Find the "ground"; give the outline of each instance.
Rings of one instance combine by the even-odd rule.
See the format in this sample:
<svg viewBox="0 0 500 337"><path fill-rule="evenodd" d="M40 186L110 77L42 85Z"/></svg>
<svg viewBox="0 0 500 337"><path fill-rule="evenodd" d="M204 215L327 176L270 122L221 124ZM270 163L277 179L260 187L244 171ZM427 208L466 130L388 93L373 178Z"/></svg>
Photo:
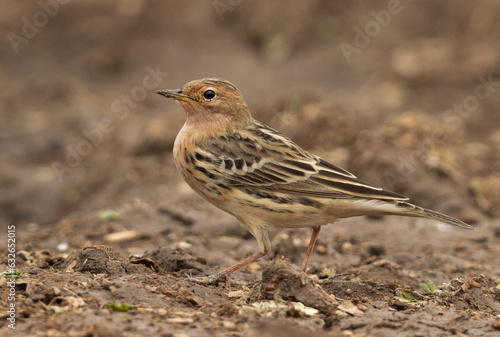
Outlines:
<svg viewBox="0 0 500 337"><path fill-rule="evenodd" d="M6 336L300 336L311 332L318 336L500 336L500 122L499 5L489 1L468 2L344 1L216 1L212 2L140 1L55 1L5 3L1 14L5 34L0 71L0 181L1 265L0 332ZM455 216L473 225L474 232L422 219L389 216L381 218L354 218L323 226L307 275L299 270L310 235L310 229L284 230L275 234L271 253L213 286L197 285L190 278L210 275L258 251L255 239L230 216L210 205L188 188L176 171L170 150L185 117L179 106L155 94L156 90L177 88L189 80L213 75L228 79L240 88L256 118L280 130L308 150L349 170L370 183L407 195L414 203ZM8 238L15 238L15 276L9 274ZM15 331L6 311L15 303Z"/></svg>

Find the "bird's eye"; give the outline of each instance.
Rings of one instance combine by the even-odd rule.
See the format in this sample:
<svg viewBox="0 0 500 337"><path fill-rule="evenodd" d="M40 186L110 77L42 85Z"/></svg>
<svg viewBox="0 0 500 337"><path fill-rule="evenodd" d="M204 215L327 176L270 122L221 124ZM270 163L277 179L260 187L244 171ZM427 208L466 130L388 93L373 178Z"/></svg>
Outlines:
<svg viewBox="0 0 500 337"><path fill-rule="evenodd" d="M208 100L209 100L213 99L216 95L214 91L209 89L210 90L206 90L203 94L203 97Z"/></svg>

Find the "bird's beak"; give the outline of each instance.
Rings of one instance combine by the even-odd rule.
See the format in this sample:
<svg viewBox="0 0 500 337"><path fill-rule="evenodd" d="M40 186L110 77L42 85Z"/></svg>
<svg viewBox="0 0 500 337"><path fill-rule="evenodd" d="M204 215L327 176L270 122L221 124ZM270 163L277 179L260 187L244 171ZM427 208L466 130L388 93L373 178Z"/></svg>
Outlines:
<svg viewBox="0 0 500 337"><path fill-rule="evenodd" d="M184 94L183 93L181 89L174 89L172 90L161 90L157 91L157 93L168 98L172 98L178 101L188 101L192 100L190 97Z"/></svg>

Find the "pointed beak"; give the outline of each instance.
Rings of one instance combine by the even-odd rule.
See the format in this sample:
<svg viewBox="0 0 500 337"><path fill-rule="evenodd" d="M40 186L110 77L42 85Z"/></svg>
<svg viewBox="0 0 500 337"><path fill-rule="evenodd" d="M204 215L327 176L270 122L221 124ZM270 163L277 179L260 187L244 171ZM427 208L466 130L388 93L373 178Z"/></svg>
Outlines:
<svg viewBox="0 0 500 337"><path fill-rule="evenodd" d="M157 91L157 94L159 94L168 98L172 98L178 101L187 101L192 100L190 97L184 94L183 93L181 89L175 89L171 90L161 90Z"/></svg>

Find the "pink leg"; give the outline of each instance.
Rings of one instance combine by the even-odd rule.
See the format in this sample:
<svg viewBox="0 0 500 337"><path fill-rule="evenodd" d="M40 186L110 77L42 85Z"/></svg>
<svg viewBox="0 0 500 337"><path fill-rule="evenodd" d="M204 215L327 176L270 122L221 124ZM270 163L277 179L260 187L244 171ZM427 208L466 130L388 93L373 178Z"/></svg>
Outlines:
<svg viewBox="0 0 500 337"><path fill-rule="evenodd" d="M302 265L302 271L307 272L308 265L313 251L315 246L315 244L321 228L321 226L318 226L313 228L313 230L311 238L307 249L305 258Z"/></svg>
<svg viewBox="0 0 500 337"><path fill-rule="evenodd" d="M248 257L242 261L224 270L219 273L221 276L226 275L228 275L243 267L252 262L253 262L267 254L266 253L260 252L258 252Z"/></svg>
<svg viewBox="0 0 500 337"><path fill-rule="evenodd" d="M203 285L212 285L216 284L226 276L232 273L250 263L260 258L267 253L259 252L252 255L240 262L220 272L207 277L195 278L189 278L188 280L195 283ZM246 284L246 282L245 282L241 284Z"/></svg>

